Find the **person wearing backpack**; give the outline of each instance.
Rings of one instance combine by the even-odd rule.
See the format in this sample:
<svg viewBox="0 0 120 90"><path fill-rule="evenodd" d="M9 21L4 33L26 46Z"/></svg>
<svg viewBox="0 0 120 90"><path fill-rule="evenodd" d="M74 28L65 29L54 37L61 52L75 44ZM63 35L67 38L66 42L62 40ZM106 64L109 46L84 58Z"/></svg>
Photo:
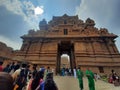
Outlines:
<svg viewBox="0 0 120 90"><path fill-rule="evenodd" d="M15 71L12 76L13 76L14 82L14 86L15 84L14 89L15 90L22 90L23 86L24 88L27 82L27 78L28 70L26 68L27 64L23 63L21 68Z"/></svg>

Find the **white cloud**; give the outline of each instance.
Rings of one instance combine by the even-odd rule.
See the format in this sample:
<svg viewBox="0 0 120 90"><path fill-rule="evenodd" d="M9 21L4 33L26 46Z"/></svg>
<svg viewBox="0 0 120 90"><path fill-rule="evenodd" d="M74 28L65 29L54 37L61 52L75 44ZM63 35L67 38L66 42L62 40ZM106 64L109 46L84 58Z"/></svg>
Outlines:
<svg viewBox="0 0 120 90"><path fill-rule="evenodd" d="M76 8L76 14L78 14L80 18L84 20L88 18L89 17L93 19L97 22L96 25L100 27L105 26L105 24L108 24L110 19L113 15L114 14L113 11L115 6L114 3L116 1L112 0L109 0L109 3L108 0L81 0L81 2L80 6ZM104 21L104 25L103 23Z"/></svg>
<svg viewBox="0 0 120 90"><path fill-rule="evenodd" d="M35 15L41 15L44 11L43 12L43 7L37 7L34 9Z"/></svg>
<svg viewBox="0 0 120 90"><path fill-rule="evenodd" d="M19 0L13 0L11 3L11 0L0 0L0 5L1 5L5 6L8 10L14 12L12 13L18 14L24 16L24 14L21 8L22 4Z"/></svg>
<svg viewBox="0 0 120 90"><path fill-rule="evenodd" d="M81 0L80 6L78 7L76 7L76 13L79 17L80 19L85 20L89 17L95 21L96 23L96 27L100 28L101 27L106 28L110 31L109 32L117 34L117 35L120 34L120 30L119 32L120 26L119 28L118 23L120 23L119 19L118 21L119 16L118 18L118 13L120 12L115 10L119 9L118 8L117 5L119 2L119 0ZM117 38L117 45L120 51L120 38ZM118 12L117 14L116 12L117 12Z"/></svg>
<svg viewBox="0 0 120 90"><path fill-rule="evenodd" d="M34 10L36 8L34 4L30 1L26 0L0 0L0 6L4 7L8 10L5 11L9 11L13 14L10 15L14 16L14 15L23 17L24 21L22 22L18 20L15 20L11 21L11 23L13 22L12 27L11 25L11 27L8 32L16 34L14 33L19 31L17 31L18 30L21 30L19 33L23 32L23 29L27 28L28 30L31 29L38 29L38 26L40 15L35 15ZM22 42L18 41L13 41L10 35L12 34L8 35L10 36L5 36L5 32L4 34L4 36L2 32L2 35L0 35L0 41L4 42L5 43L9 46L14 48L15 49L20 49L21 45ZM44 12L43 7L43 6L38 6L43 10ZM15 26L14 25L19 25L20 23L20 26L19 27ZM24 22L27 26L24 26L23 24ZM6 19L7 18L2 19L5 20L4 22L6 22ZM13 29L14 31L16 27L16 30L16 31L13 32ZM7 17L10 21L12 19L10 19ZM19 22L15 22L12 21L18 21ZM15 23L19 23L17 24L13 24ZM4 29L7 31L5 27ZM12 16L11 18L13 18ZM18 19L20 19L19 17ZM1 26L0 28L2 28ZM12 28L13 26L14 28ZM23 25L23 28L22 26ZM17 34L18 36L18 33ZM8 38L9 37L11 38Z"/></svg>
<svg viewBox="0 0 120 90"><path fill-rule="evenodd" d="M21 44L14 41L1 35L0 36L0 41L1 41L6 44L7 44L8 47L12 47L13 48L14 46L14 49L20 49L21 45Z"/></svg>
<svg viewBox="0 0 120 90"><path fill-rule="evenodd" d="M0 0L0 5L1 5L5 6L8 10L14 13L22 16L23 18L24 16L24 20L29 24L30 28L34 28L37 29L38 27L39 18L37 15L37 18L34 12L35 8L36 8L34 4L30 1L26 1L14 0L10 1L12 0ZM38 11L42 10L40 11L42 12L41 15L44 11L42 7L44 6L40 6Z"/></svg>

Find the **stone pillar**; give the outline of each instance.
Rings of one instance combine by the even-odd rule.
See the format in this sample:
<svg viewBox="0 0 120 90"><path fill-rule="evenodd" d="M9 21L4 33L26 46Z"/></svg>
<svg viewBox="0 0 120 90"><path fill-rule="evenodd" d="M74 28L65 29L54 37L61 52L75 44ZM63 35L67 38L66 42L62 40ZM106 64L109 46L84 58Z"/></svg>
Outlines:
<svg viewBox="0 0 120 90"><path fill-rule="evenodd" d="M73 68L76 67L75 58L74 52L73 48L71 48L70 53L70 59L71 69L73 73Z"/></svg>

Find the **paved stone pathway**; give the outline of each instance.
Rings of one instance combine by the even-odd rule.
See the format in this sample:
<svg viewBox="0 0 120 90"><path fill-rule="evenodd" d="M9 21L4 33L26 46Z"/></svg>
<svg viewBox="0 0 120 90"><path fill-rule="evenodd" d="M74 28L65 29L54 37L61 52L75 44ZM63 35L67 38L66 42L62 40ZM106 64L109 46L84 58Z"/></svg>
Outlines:
<svg viewBox="0 0 120 90"><path fill-rule="evenodd" d="M60 90L81 90L79 89L78 80L76 79L72 76L63 76L65 77L59 76L54 76L54 79L59 89ZM95 82L95 86L96 90L120 90L120 86L116 87L112 84L110 84L100 80L98 80ZM83 79L84 83L84 90L89 90L88 85L88 83L87 78L85 78Z"/></svg>

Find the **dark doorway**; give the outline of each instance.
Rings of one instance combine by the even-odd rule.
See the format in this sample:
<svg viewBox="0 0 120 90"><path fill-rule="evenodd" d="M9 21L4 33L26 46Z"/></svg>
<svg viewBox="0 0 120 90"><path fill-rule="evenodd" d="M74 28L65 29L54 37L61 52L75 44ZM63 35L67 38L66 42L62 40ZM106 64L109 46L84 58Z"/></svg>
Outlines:
<svg viewBox="0 0 120 90"><path fill-rule="evenodd" d="M69 57L70 67L72 71L75 66L76 66L75 63L74 49L74 44L73 44L69 41L61 41L58 45L58 50L57 57L56 70L56 74L60 73L61 61L61 57L63 54L67 54Z"/></svg>

